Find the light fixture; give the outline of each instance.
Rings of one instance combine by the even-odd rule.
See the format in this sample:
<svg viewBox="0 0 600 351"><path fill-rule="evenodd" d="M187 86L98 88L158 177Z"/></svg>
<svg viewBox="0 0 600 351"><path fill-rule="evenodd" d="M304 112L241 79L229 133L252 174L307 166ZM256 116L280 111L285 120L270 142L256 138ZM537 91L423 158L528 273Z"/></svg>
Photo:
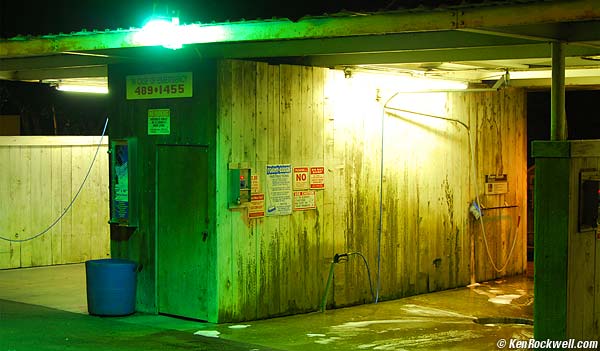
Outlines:
<svg viewBox="0 0 600 351"><path fill-rule="evenodd" d="M600 55L596 55L594 56L583 56L580 58L584 60L595 61L600 61Z"/></svg>
<svg viewBox="0 0 600 351"><path fill-rule="evenodd" d="M90 93L99 94L109 94L108 87L97 86L77 85L62 84L58 84L56 87L57 90L68 92Z"/></svg>
<svg viewBox="0 0 600 351"><path fill-rule="evenodd" d="M83 93L102 94L107 94L109 93L107 77L83 77L81 78L50 79L41 80L40 83L47 84L59 91Z"/></svg>
<svg viewBox="0 0 600 351"><path fill-rule="evenodd" d="M183 48L183 43L181 29L179 25L179 17L172 17L169 21L167 18L154 18L150 20L135 34L133 39L135 43L145 46L162 46L173 50Z"/></svg>

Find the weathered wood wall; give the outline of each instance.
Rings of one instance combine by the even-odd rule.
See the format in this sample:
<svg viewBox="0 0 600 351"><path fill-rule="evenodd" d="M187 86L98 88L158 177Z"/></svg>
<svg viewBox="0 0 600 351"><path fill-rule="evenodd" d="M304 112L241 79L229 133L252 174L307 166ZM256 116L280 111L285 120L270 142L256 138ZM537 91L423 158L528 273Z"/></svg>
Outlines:
<svg viewBox="0 0 600 351"><path fill-rule="evenodd" d="M519 274L525 271L527 263L527 162L526 95L525 90L508 88L495 92L449 94L452 105L449 114L457 118L468 116L468 124L471 128L472 142L475 152L478 181L477 185L481 202L485 207L494 209L484 210L484 225L490 251L495 265L500 268L504 265L516 237L516 245L505 271L500 273L495 270L487 257L480 223L469 221L469 229L475 238L475 250L476 254L475 273L476 281L484 281L507 275ZM508 193L500 195L484 195L485 175L496 175L508 174ZM474 196L472 192L465 198L470 202ZM467 204L463 203L462 208Z"/></svg>
<svg viewBox="0 0 600 351"><path fill-rule="evenodd" d="M252 319L317 309L325 287L329 265L335 253L362 252L370 264L372 283L376 286L379 214L380 179L383 186L383 225L381 245L381 298L387 299L467 285L470 277L470 233L476 237L476 279L480 281L523 272L525 265L526 155L525 92L513 89L485 93L401 94L388 103L388 107L458 119L471 126L477 169L477 181L482 203L488 207L514 205L518 207L486 211L485 227L493 257L500 267L512 242L517 235L517 248L506 270L500 274L492 270L485 253L479 226L468 214L468 206L475 196L469 164L469 138L466 129L455 123L394 110L383 112L382 107L391 94L382 91L376 74L345 79L343 72L318 68L224 60L219 66L217 184L217 216L219 284L219 321ZM227 165L231 162L248 162L259 177L264 190L266 164L290 163L294 166L326 166L326 189L317 192L317 210L295 212L291 215L248 220L245 209L227 210ZM362 260L356 256L335 267L335 277L328 301L330 306L341 306L370 301L369 280ZM509 194L483 196L484 174L509 174ZM381 172L382 116L384 120L383 160L383 178Z"/></svg>
<svg viewBox="0 0 600 351"><path fill-rule="evenodd" d="M600 242L597 238L595 232L591 231L580 233L578 228L579 194L579 176L581 171L587 169L600 170L600 141L596 140L590 141L571 141L570 180L570 190L568 248L567 287L567 333L566 337L578 340L600 340Z"/></svg>
<svg viewBox="0 0 600 351"><path fill-rule="evenodd" d="M45 229L63 212L77 191L84 178L95 153L100 137L85 136L77 137L0 137L0 235L12 239L25 239ZM109 257L110 252L109 237L108 173L107 140L104 140L86 184L69 212L48 232L33 240L21 243L12 243L0 239L0 269L83 262L90 259Z"/></svg>

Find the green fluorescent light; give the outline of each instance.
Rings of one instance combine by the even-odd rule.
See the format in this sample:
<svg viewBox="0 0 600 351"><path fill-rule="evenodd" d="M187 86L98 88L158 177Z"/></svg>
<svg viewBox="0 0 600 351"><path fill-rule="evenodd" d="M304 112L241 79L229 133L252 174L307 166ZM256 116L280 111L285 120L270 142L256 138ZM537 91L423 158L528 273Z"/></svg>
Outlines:
<svg viewBox="0 0 600 351"><path fill-rule="evenodd" d="M108 94L108 87L97 86L79 85L65 85L61 84L56 87L57 90L69 92L89 93L100 94Z"/></svg>
<svg viewBox="0 0 600 351"><path fill-rule="evenodd" d="M134 36L134 42L144 46L158 46L158 45L175 50L183 47L181 32L181 28L179 25L179 18L173 17L170 21L162 18L149 20Z"/></svg>

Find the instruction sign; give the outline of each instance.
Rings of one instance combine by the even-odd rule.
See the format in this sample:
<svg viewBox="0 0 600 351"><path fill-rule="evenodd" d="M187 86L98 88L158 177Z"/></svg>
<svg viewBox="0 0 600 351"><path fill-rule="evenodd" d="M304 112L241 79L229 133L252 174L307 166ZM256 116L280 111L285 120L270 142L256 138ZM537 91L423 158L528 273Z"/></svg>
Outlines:
<svg viewBox="0 0 600 351"><path fill-rule="evenodd" d="M308 210L316 208L316 191L312 190L306 191L293 191L294 205L294 210Z"/></svg>
<svg viewBox="0 0 600 351"><path fill-rule="evenodd" d="M151 99L178 98L192 97L193 93L192 76L192 72L177 72L175 73L167 73L140 75L134 75L126 76L126 100Z"/></svg>
<svg viewBox="0 0 600 351"><path fill-rule="evenodd" d="M324 189L325 187L325 171L324 167L311 167L310 170L310 189Z"/></svg>
<svg viewBox="0 0 600 351"><path fill-rule="evenodd" d="M263 194L252 194L251 196L251 200L248 206L248 217L251 218L257 218L264 217L265 215L265 195Z"/></svg>
<svg viewBox="0 0 600 351"><path fill-rule="evenodd" d="M266 175L267 179L266 185L267 187L266 214L267 216L288 215L292 213L292 169L291 164L280 164L276 165L267 165Z"/></svg>
<svg viewBox="0 0 600 351"><path fill-rule="evenodd" d="M148 109L148 135L170 135L170 109Z"/></svg>
<svg viewBox="0 0 600 351"><path fill-rule="evenodd" d="M293 176L293 189L296 190L304 190L309 188L309 171L308 167L294 167L293 170L294 175Z"/></svg>

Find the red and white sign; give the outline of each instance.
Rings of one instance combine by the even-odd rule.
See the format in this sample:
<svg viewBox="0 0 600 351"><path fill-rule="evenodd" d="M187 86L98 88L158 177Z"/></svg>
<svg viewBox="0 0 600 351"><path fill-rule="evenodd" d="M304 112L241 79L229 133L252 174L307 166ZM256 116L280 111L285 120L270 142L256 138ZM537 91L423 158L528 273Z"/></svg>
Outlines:
<svg viewBox="0 0 600 351"><path fill-rule="evenodd" d="M294 167L293 170L293 190L304 190L309 189L309 171L308 167Z"/></svg>
<svg viewBox="0 0 600 351"><path fill-rule="evenodd" d="M325 187L325 171L324 167L310 167L310 189L324 189Z"/></svg>
<svg viewBox="0 0 600 351"><path fill-rule="evenodd" d="M255 194L256 193L260 193L260 182L259 175L251 175L251 193Z"/></svg>
<svg viewBox="0 0 600 351"><path fill-rule="evenodd" d="M248 206L248 217L251 218L257 218L264 217L265 215L265 198L264 193L260 193L262 194L251 194L251 200Z"/></svg>
<svg viewBox="0 0 600 351"><path fill-rule="evenodd" d="M308 210L316 208L316 191L312 190L306 191L293 191L293 202L294 210Z"/></svg>

